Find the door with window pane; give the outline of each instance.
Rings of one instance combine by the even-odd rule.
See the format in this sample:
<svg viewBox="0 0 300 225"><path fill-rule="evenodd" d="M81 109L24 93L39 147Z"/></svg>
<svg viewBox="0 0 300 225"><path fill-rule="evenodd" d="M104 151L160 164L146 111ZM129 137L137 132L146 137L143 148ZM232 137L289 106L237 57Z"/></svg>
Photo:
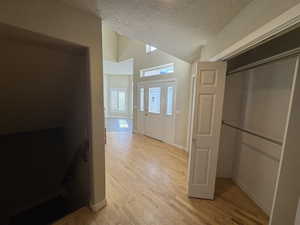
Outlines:
<svg viewBox="0 0 300 225"><path fill-rule="evenodd" d="M125 88L110 88L110 94L109 98L110 98L109 104L110 102L109 109L111 114L114 115L118 115L127 114L128 111L127 106L127 89Z"/></svg>
<svg viewBox="0 0 300 225"><path fill-rule="evenodd" d="M158 85L149 85L147 89L146 96L146 103L145 124L145 134L148 136L161 140L163 139L162 134L161 126L162 120L161 104L162 92L162 87Z"/></svg>
<svg viewBox="0 0 300 225"><path fill-rule="evenodd" d="M139 86L138 90L139 94L138 124L138 127L143 127L143 133L146 135L160 140L171 144L174 143L174 130L175 126L174 124L175 92L175 82L161 82L159 83L150 83L143 86ZM143 118L143 122L141 121ZM142 126L141 124L144 122Z"/></svg>

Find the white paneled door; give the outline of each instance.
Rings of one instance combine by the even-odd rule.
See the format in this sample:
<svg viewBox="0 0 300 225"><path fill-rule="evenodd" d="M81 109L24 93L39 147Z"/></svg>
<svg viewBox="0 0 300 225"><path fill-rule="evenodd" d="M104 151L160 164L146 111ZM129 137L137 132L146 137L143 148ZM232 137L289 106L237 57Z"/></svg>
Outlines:
<svg viewBox="0 0 300 225"><path fill-rule="evenodd" d="M189 157L188 180L188 195L191 197L210 199L214 199L215 184L220 134L222 119L223 103L225 80L226 64L222 62L203 62L197 64L196 87L194 93L193 113L191 121L192 138L192 142Z"/></svg>
<svg viewBox="0 0 300 225"><path fill-rule="evenodd" d="M176 85L174 81L170 82L145 82L138 85L138 101L139 101L137 113L137 127L140 133L142 133L150 137L172 144L174 143L174 139L175 115L175 91Z"/></svg>

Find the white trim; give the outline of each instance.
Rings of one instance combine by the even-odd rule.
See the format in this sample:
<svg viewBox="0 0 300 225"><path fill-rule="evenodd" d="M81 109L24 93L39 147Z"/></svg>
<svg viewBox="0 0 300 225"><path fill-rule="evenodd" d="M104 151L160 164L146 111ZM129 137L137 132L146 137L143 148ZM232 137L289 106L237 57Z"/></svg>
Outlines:
<svg viewBox="0 0 300 225"><path fill-rule="evenodd" d="M163 142L165 143L172 146L185 151L187 152L188 149L186 149L188 148L181 145L173 143ZM132 131L137 134L144 135L145 137L149 137L147 136L135 129Z"/></svg>
<svg viewBox="0 0 300 225"><path fill-rule="evenodd" d="M256 197L256 195L251 192L247 187L247 185L244 185L241 181L234 179L234 183L241 188L241 190L247 194L250 199L252 199L257 205L260 208L268 215L270 215L270 212L260 200L260 199Z"/></svg>
<svg viewBox="0 0 300 225"><path fill-rule="evenodd" d="M180 149L181 149L187 152L188 151L187 147L184 147L184 146L173 143L166 143L168 144Z"/></svg>
<svg viewBox="0 0 300 225"><path fill-rule="evenodd" d="M230 58L252 47L256 46L263 41L291 27L300 22L300 4L297 5L288 10L264 25L259 28L242 39L215 56L210 59L210 61L225 60Z"/></svg>
<svg viewBox="0 0 300 225"><path fill-rule="evenodd" d="M169 78L163 79L165 78L158 78L160 79L150 80L145 80L139 81L138 80L137 85L142 85L154 83L169 82L176 82L176 78Z"/></svg>
<svg viewBox="0 0 300 225"><path fill-rule="evenodd" d="M292 87L291 90L291 94L289 102L288 112L285 126L285 130L283 140L283 144L280 159L277 175L276 183L275 188L272 206L270 217L270 221L272 222L273 221L275 206L276 201L278 196L279 182L282 175L281 175L283 164L283 158L285 153L286 147L287 134L288 132L291 114L293 101L294 101L295 96L296 83L298 79L299 75L299 68L300 58L298 55L294 72Z"/></svg>
<svg viewBox="0 0 300 225"><path fill-rule="evenodd" d="M93 212L96 212L100 210L105 207L107 203L105 198L103 201L102 199L102 201L95 204L90 203L90 207Z"/></svg>
<svg viewBox="0 0 300 225"><path fill-rule="evenodd" d="M197 63L195 63L192 65L194 68L194 70L192 70L192 73L190 81L190 87L189 103L188 118L187 135L187 140L186 138L187 144L186 151L189 152L190 152L191 149L192 135L193 110L194 110L193 104L194 106L193 98L195 94L194 91L195 91L195 87L197 75Z"/></svg>
<svg viewBox="0 0 300 225"><path fill-rule="evenodd" d="M112 119L116 118L123 119L131 119L133 118L127 115L110 115L104 118L107 119Z"/></svg>
<svg viewBox="0 0 300 225"><path fill-rule="evenodd" d="M300 225L300 199L299 197L297 211L296 212L295 225Z"/></svg>

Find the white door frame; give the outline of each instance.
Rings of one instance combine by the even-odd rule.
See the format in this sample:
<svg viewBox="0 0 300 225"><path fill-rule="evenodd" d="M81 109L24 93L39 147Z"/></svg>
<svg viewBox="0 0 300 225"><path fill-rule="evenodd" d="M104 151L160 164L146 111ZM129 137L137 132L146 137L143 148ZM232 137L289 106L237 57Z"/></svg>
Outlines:
<svg viewBox="0 0 300 225"><path fill-rule="evenodd" d="M172 83L175 85L175 89L173 103L173 120L172 120L174 127L174 138L175 140L176 116L177 112L176 114L177 92L177 79L175 78L169 78L165 79L161 79L149 80L144 80L137 82L136 96L139 96L139 89L142 87L146 88L145 87L146 85L160 83ZM139 103L140 99L135 99L138 101L136 105L137 113L139 113ZM144 134L144 132L145 128L143 131L138 130L138 126L139 127L137 124L137 128L136 132L139 133ZM145 114L146 105L146 101L144 100L144 112ZM169 143L167 144L175 145L175 141L174 139L174 143ZM145 122L145 118L143 118L144 124ZM144 98L145 100L145 91L144 93Z"/></svg>

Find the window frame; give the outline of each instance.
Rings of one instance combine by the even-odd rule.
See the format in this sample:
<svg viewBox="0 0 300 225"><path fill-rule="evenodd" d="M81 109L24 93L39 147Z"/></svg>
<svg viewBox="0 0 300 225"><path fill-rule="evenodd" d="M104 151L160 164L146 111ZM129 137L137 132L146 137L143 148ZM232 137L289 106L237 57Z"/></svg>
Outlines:
<svg viewBox="0 0 300 225"><path fill-rule="evenodd" d="M160 76L171 75L175 73L175 64L173 63L167 63L169 64L165 64L153 67L141 69L140 72L140 77L143 78L147 77ZM155 70L163 69L165 68L169 68L167 67L171 67L173 68L173 72L161 74L157 74L148 76L145 76L145 72Z"/></svg>
<svg viewBox="0 0 300 225"><path fill-rule="evenodd" d="M145 110L145 88L143 87L139 87L139 110L140 112L144 112ZM143 91L143 97L141 94ZM143 102L140 101L143 99ZM144 104L141 104L142 103Z"/></svg>
<svg viewBox="0 0 300 225"><path fill-rule="evenodd" d="M158 49L154 46L149 44L145 44L145 48L146 54L151 54L153 52L157 50Z"/></svg>
<svg viewBox="0 0 300 225"><path fill-rule="evenodd" d="M159 87L154 86L153 87L149 87L148 90L148 113L154 114L158 115L161 114L162 110L162 99L161 101L162 95L162 87L158 86ZM159 102L158 107L159 111L150 111L151 109L151 104L150 106L151 102L150 98L151 90L149 89L158 89L159 91Z"/></svg>
<svg viewBox="0 0 300 225"><path fill-rule="evenodd" d="M166 110L165 115L168 116L173 116L174 110L174 101L175 91L175 87L173 86L167 86L166 89ZM171 96L171 112L168 111L169 97L169 88L173 90L172 91L170 98Z"/></svg>
<svg viewBox="0 0 300 225"><path fill-rule="evenodd" d="M123 114L128 112L128 89L126 88L110 88L109 99L109 109L111 113L119 114ZM124 92L125 94L125 107L124 111L119 110L119 92ZM117 92L117 110L113 110L112 107L111 103L112 99L112 92L115 91Z"/></svg>

